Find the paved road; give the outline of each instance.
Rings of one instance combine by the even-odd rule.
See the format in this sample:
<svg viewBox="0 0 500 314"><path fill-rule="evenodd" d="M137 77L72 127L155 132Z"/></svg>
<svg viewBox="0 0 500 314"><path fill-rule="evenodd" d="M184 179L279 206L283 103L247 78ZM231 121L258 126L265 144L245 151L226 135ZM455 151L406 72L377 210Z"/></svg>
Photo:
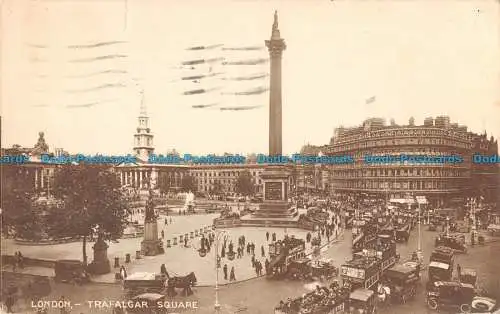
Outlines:
<svg viewBox="0 0 500 314"><path fill-rule="evenodd" d="M219 292L220 300L226 310L220 313L231 313L270 314L275 305L281 300L291 297L299 296L315 286L315 284L293 281L269 281L262 278L221 287ZM468 255L458 255L457 262L464 267L473 267L478 271L481 283L486 288L496 288L500 287L498 272L498 257L500 253L500 241L484 246L470 247ZM88 300L101 300L105 297L111 299L118 299L122 296L123 292L120 286L110 285L92 285L81 287L59 284L54 289L51 298L57 300L61 295L65 295L75 303L82 303L80 307L74 309L73 313L111 313L105 310L91 312L84 302ZM196 311L178 309L177 313L214 313L213 307L214 301L214 288L197 287L193 296L189 297L175 297L175 301L198 301L199 307ZM416 299L405 305L399 305L388 308L381 308L379 313L398 314L407 314L428 313L425 304L424 290L422 287ZM324 254L331 259L338 265L350 257L350 233L345 233L345 240L331 246ZM434 246L435 232L422 231L422 245L425 261L428 261L430 253ZM403 258L415 250L417 246L417 230L414 230L408 244L398 244L398 251ZM422 282L425 283L426 275L424 271L424 278ZM50 313L58 313L56 310Z"/></svg>

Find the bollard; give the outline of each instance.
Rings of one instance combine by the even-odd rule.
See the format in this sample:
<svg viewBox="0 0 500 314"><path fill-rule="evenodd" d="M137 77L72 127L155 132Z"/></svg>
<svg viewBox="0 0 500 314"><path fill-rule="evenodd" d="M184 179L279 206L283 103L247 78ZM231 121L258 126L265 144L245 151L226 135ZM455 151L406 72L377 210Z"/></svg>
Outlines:
<svg viewBox="0 0 500 314"><path fill-rule="evenodd" d="M171 246L171 240L167 240L167 248L170 248Z"/></svg>
<svg viewBox="0 0 500 314"><path fill-rule="evenodd" d="M125 263L130 263L131 261L131 256L128 252L125 257Z"/></svg>
<svg viewBox="0 0 500 314"><path fill-rule="evenodd" d="M198 237L199 236L198 231L196 228L195 233L195 237Z"/></svg>
<svg viewBox="0 0 500 314"><path fill-rule="evenodd" d="M194 237L194 232L190 232L190 238L193 239Z"/></svg>
<svg viewBox="0 0 500 314"><path fill-rule="evenodd" d="M118 268L120 267L119 262L119 257L115 257L114 260L114 268Z"/></svg>
<svg viewBox="0 0 500 314"><path fill-rule="evenodd" d="M174 238L173 239L173 245L177 245L177 237L176 237Z"/></svg>
<svg viewBox="0 0 500 314"><path fill-rule="evenodd" d="M187 232L185 235L185 240L188 239L189 239L189 235Z"/></svg>
<svg viewBox="0 0 500 314"><path fill-rule="evenodd" d="M184 237L185 236L181 235L179 237L179 241L181 244L184 240Z"/></svg>

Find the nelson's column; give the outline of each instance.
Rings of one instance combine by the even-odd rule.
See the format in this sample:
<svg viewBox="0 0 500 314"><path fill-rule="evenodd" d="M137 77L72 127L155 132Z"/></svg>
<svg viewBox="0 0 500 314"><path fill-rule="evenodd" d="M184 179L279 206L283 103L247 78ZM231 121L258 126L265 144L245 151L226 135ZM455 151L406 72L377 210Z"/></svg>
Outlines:
<svg viewBox="0 0 500 314"><path fill-rule="evenodd" d="M277 164L275 165L268 165L261 176L263 183L263 202L258 210L248 218L243 218L244 223L247 222L255 224L271 226L296 227L298 222L298 214L295 208L292 208L288 202L290 186L290 172L282 165ZM282 155L282 99L281 72L282 54L286 47L284 40L280 35L277 11L274 12L274 21L270 40L266 40L265 43L268 48L270 56L270 87L269 110L269 156L278 156Z"/></svg>

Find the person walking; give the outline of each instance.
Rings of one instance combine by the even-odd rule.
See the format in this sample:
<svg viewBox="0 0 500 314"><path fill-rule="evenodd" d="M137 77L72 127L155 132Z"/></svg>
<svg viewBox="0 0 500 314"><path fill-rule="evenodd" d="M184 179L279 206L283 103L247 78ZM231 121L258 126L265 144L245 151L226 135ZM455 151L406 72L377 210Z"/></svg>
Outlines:
<svg viewBox="0 0 500 314"><path fill-rule="evenodd" d="M266 238L268 242L269 240L270 235L268 231L266 233Z"/></svg>
<svg viewBox="0 0 500 314"><path fill-rule="evenodd" d="M127 277L127 273L125 267L122 265L120 268L120 276L122 280L125 280Z"/></svg>
<svg viewBox="0 0 500 314"><path fill-rule="evenodd" d="M227 280L228 278L228 267L226 263L223 268L224 278L224 280Z"/></svg>
<svg viewBox="0 0 500 314"><path fill-rule="evenodd" d="M169 278L169 275L166 268L165 264L162 264L160 268L160 273L161 275L166 277Z"/></svg>
<svg viewBox="0 0 500 314"><path fill-rule="evenodd" d="M264 247L265 246L261 245L261 253L262 257L265 257L265 252Z"/></svg>
<svg viewBox="0 0 500 314"><path fill-rule="evenodd" d="M165 235L164 231L162 229L161 234L162 239L164 239Z"/></svg>
<svg viewBox="0 0 500 314"><path fill-rule="evenodd" d="M256 259L255 261L255 256L252 256L251 260L252 266L253 267L255 267L255 263Z"/></svg>
<svg viewBox="0 0 500 314"><path fill-rule="evenodd" d="M230 281L236 281L235 274L234 265L232 268L231 266L230 277Z"/></svg>

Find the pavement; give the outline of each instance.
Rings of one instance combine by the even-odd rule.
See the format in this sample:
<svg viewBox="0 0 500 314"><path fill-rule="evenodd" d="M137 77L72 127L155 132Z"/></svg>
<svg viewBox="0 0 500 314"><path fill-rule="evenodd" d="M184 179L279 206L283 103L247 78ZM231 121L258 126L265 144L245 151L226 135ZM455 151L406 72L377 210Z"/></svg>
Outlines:
<svg viewBox="0 0 500 314"><path fill-rule="evenodd" d="M177 276L183 276L191 272L196 274L199 286L213 286L216 280L215 263L215 250L213 249L204 257L200 257L198 251L200 247L200 237L189 239L187 248L180 244L165 249L165 254L154 256L144 256L140 259L135 259L135 251L140 249L140 243L143 237L135 238L120 239L117 243L109 242L108 255L112 266L114 266L114 257L119 257L120 263L124 265L128 275L137 272L154 272L159 273L161 264L165 264L170 275ZM2 240L2 254L13 255L15 251L20 250L25 257L49 260L68 259L74 259L81 260L82 252L82 242L77 242L49 245L18 245L11 239ZM231 240L236 247L240 236L244 235L247 243L252 241L255 245L255 257L264 264L265 259L269 258L268 251L269 242L266 238L266 232L276 233L277 239L284 239L285 233L304 240L308 231L300 229L288 228L242 227L224 229L228 236L228 244ZM203 215L184 215L172 217L160 216L158 222L160 239L162 229L165 235L164 242L189 232L211 225L214 218L220 214L205 214ZM228 268L234 267L237 281L248 280L257 277L251 262L251 257L245 252L244 256L239 259L235 258L233 261L223 258L222 265L227 264ZM29 266L18 270L18 272L44 276L55 276L52 268ZM102 283L117 283L115 276L116 268L111 273L93 276L92 281ZM87 251L90 261L93 253L92 247L93 242L88 242ZM219 275L219 285L229 284L229 281L224 279L221 271ZM312 254L312 247L310 243L306 243L306 254ZM143 217L140 213L131 218L142 223ZM124 263L126 253L131 254L131 263ZM12 271L12 265L3 265L2 270ZM261 247L264 247L265 256L261 256ZM169 221L167 225L164 224L165 217ZM329 248L325 246L321 249L325 251Z"/></svg>

